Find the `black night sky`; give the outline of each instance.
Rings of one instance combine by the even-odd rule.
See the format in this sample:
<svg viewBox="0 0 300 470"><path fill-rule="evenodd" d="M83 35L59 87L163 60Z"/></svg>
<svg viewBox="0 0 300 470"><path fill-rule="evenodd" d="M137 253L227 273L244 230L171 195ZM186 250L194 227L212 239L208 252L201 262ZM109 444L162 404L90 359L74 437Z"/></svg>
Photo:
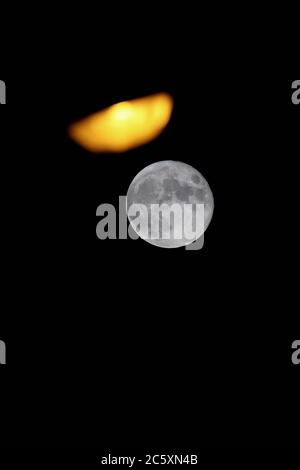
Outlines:
<svg viewBox="0 0 300 470"><path fill-rule="evenodd" d="M242 56L229 39L208 49L193 39L182 42L171 35L140 46L124 38L113 45L107 38L96 47L94 29L82 44L69 33L63 46L49 44L43 53L19 55L17 61L8 60L8 73L0 77L7 82L7 106L1 108L2 145L3 211L8 220L3 229L6 242L1 247L10 260L5 266L3 283L5 302L1 315L1 339L6 340L8 363L3 374L7 422L4 440L8 445L61 447L124 446L252 447L291 445L294 441L297 367L291 365L291 344L297 338L296 307L291 304L296 282L289 267L295 254L293 204L296 198L295 174L300 107L291 104L291 80L273 71L262 55L250 55L251 45L246 45ZM215 198L215 211L201 251L159 249L141 240L99 240L96 236L96 207L102 203L118 204L119 195L125 195L132 179L144 167L159 160L180 160L197 168L209 182ZM156 140L121 155L92 155L69 140L66 129L71 122L114 103L163 91L170 93L176 102L170 124Z"/></svg>

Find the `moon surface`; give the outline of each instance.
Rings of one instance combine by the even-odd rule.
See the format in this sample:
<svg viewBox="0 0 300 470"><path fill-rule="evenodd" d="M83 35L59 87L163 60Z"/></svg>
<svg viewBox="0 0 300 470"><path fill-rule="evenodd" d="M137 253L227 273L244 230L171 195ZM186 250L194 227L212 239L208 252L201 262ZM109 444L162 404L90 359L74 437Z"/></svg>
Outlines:
<svg viewBox="0 0 300 470"><path fill-rule="evenodd" d="M165 248L174 248L184 246L191 243L201 236L208 226L212 217L214 206L214 201L212 192L207 182L200 172L191 166L183 162L167 160L154 163L146 167L136 175L129 187L127 194L127 214L131 225L135 232L142 238L153 245ZM191 217L193 218L194 227L197 220L196 215L196 209L200 203L204 209L204 220L202 214L203 228L201 234L197 235L196 231L193 239L187 236L183 229L180 238L175 233L179 220L171 216L170 221L170 236L166 235L163 223L164 216L160 213L150 216L153 204L160 206L164 204L170 207L175 204L182 209L189 203L192 212ZM133 215L129 208L134 204L143 205L147 210L139 213L139 217ZM184 217L181 223L185 224L186 213L184 211ZM146 231L141 228L141 225L148 227ZM156 229L157 238L152 236Z"/></svg>

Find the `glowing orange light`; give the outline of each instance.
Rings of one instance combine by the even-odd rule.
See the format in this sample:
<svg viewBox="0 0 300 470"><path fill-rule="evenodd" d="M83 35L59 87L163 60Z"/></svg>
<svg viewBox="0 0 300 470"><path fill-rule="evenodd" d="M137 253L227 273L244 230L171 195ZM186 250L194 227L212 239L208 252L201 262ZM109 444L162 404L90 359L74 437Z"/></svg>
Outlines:
<svg viewBox="0 0 300 470"><path fill-rule="evenodd" d="M146 97L118 103L83 119L73 124L69 128L69 134L73 140L89 151L97 153L104 152L123 152L149 142L158 136L169 122L173 107L173 100L171 96L165 93L160 93Z"/></svg>

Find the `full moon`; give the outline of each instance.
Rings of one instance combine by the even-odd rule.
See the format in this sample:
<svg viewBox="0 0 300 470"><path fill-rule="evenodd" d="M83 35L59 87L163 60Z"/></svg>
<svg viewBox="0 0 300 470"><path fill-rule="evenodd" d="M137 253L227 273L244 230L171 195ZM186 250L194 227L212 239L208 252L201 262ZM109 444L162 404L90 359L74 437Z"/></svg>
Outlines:
<svg viewBox="0 0 300 470"><path fill-rule="evenodd" d="M177 161L160 161L146 167L136 175L129 187L127 194L127 214L131 225L135 232L142 238L153 245L165 248L173 248L185 246L191 243L201 236L208 226L211 220L214 208L214 201L212 192L206 180L198 170L185 163ZM182 236L174 235L179 225L178 219L170 217L169 226L171 231L166 234L164 216L161 212L155 213L150 216L153 205L168 207L179 207L184 215L180 225L186 223L187 218L193 219L194 228L197 220L196 212L200 206L205 210L202 212L203 228L200 236L196 230L194 238L188 237L183 229ZM137 204L146 209L140 212L138 217L134 216L129 209ZM191 209L189 217L184 211L188 204ZM153 236L154 231L158 236ZM142 229L141 225L145 228L149 230Z"/></svg>

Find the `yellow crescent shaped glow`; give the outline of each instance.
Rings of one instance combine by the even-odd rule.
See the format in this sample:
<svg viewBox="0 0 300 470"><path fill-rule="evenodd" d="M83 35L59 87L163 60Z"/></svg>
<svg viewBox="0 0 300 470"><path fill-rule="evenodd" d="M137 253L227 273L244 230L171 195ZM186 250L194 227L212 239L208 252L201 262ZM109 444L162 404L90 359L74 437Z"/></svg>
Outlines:
<svg viewBox="0 0 300 470"><path fill-rule="evenodd" d="M118 103L91 115L69 126L69 136L77 143L87 150L95 153L108 152L123 152L149 142L157 137L167 125L170 119L173 108L173 98L165 92L145 97Z"/></svg>

